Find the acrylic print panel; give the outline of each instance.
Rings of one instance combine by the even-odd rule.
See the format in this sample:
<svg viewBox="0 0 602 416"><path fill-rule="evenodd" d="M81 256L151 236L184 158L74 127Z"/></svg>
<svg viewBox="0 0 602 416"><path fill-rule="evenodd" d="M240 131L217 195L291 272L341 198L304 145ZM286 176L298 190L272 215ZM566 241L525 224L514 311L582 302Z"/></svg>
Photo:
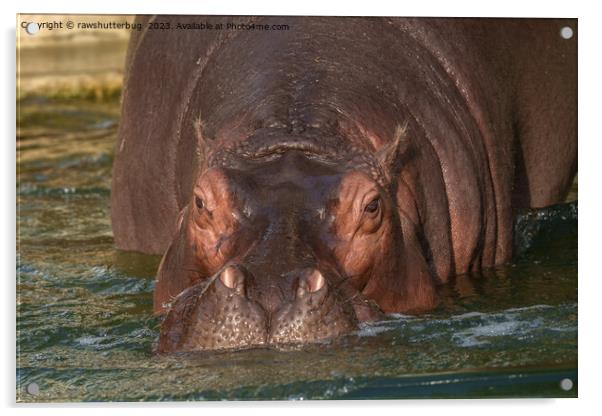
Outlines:
<svg viewBox="0 0 602 416"><path fill-rule="evenodd" d="M460 398L577 397L577 198L576 73L578 28L576 19L539 19L70 15L19 15L17 26L17 398L19 402Z"/></svg>

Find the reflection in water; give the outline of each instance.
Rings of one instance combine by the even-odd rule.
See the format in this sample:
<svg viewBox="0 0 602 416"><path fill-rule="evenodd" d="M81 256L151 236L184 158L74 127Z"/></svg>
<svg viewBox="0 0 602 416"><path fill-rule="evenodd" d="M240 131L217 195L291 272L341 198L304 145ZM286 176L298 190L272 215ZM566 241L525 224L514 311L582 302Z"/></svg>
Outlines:
<svg viewBox="0 0 602 416"><path fill-rule="evenodd" d="M478 275L462 276L443 289L444 304L431 314L417 317L394 315L389 320L364 326L354 334L328 342L287 348L157 356L151 353L158 336L159 320L152 316L153 277L160 257L115 251L113 245L109 214L112 153L118 114L118 103L106 104L43 102L31 99L22 102L18 146L18 324L17 393L19 401L138 400L183 399L277 399L526 396L576 396L576 387L566 393L559 388L560 379L568 377L576 381L577 349L577 249L576 227L561 227L543 241L531 239L531 245L515 263ZM41 387L38 396L28 395L24 389L33 381Z"/></svg>

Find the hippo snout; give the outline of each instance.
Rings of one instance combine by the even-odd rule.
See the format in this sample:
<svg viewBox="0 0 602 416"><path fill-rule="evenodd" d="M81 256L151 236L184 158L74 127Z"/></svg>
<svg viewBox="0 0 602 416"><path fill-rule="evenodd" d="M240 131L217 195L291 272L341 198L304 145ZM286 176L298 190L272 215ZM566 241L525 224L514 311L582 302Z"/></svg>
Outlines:
<svg viewBox="0 0 602 416"><path fill-rule="evenodd" d="M229 265L212 277L198 283L182 292L173 302L163 323L159 341L158 352L251 348L291 343L310 342L335 337L349 332L357 327L357 319L351 305L330 285L321 271L313 267L298 269L275 278L266 276L257 277L241 265ZM279 295L275 296L274 291L278 291Z"/></svg>

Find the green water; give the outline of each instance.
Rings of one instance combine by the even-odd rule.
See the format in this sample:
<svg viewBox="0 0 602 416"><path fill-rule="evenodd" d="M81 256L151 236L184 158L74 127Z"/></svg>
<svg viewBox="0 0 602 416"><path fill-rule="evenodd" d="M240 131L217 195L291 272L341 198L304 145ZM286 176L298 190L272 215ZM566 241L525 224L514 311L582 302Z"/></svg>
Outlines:
<svg viewBox="0 0 602 416"><path fill-rule="evenodd" d="M461 277L444 289L445 301L436 312L418 317L391 316L389 320L361 328L357 333L326 343L301 346L283 351L261 349L233 352L156 356L151 353L158 337L159 321L151 315L153 279L160 257L120 252L114 249L109 214L112 151L118 122L118 103L56 102L40 99L28 99L19 103L17 150L18 163L17 304L17 398L18 402L260 399L312 399L476 397L577 397L577 224L558 214L541 238L529 238L530 248L515 263L478 275ZM575 382L571 391L563 391L558 384L566 377ZM39 393L33 396L25 391L30 382L39 385Z"/></svg>

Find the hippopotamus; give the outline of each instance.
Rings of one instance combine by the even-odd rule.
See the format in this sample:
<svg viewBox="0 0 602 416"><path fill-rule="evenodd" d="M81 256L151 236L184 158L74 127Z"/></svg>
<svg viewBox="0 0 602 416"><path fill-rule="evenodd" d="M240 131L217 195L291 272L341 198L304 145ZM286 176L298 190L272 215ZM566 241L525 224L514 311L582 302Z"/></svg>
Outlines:
<svg viewBox="0 0 602 416"><path fill-rule="evenodd" d="M386 18L340 17L138 16L145 29L132 35L128 51L112 182L112 221L116 248L162 255L154 291L154 313L163 316L157 349L158 353L281 346L325 340L354 332L361 323L377 320L389 313L421 314L438 306L441 286L456 276L506 263L512 258L513 221L520 210L557 203L565 198L577 169L576 102L577 20L565 19Z"/></svg>

